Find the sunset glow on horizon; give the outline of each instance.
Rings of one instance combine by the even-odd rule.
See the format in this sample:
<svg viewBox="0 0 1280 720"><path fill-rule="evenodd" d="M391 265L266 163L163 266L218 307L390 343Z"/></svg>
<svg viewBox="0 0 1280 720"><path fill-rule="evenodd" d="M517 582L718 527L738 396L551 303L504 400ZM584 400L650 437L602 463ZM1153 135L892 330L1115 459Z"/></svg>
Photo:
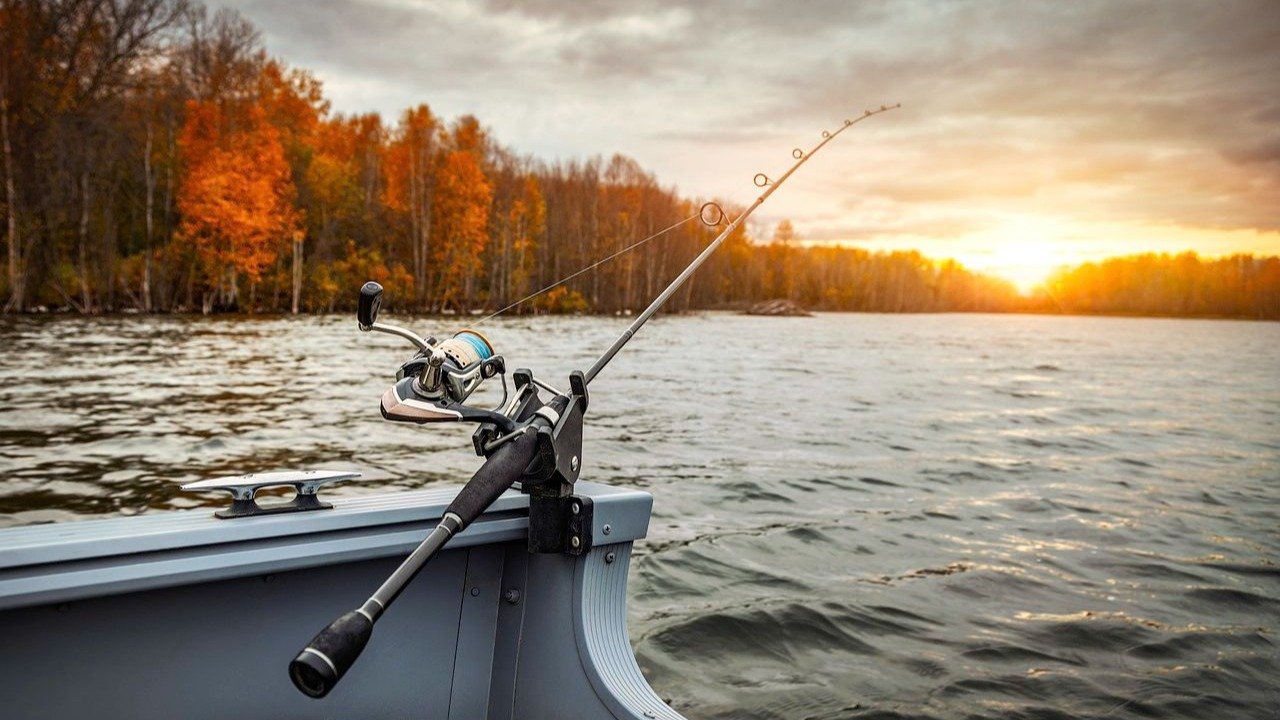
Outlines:
<svg viewBox="0 0 1280 720"><path fill-rule="evenodd" d="M1166 226L1087 225L1032 217L1004 217L991 231L979 230L956 237L941 239L918 236L888 236L857 241L823 243L862 248L873 251L917 251L934 261L954 260L968 268L1010 281L1024 294L1032 292L1059 269L1113 257L1152 253L1176 255L1189 251L1207 259L1241 254L1274 255L1280 252L1280 232L1260 232L1249 230L1220 231Z"/></svg>

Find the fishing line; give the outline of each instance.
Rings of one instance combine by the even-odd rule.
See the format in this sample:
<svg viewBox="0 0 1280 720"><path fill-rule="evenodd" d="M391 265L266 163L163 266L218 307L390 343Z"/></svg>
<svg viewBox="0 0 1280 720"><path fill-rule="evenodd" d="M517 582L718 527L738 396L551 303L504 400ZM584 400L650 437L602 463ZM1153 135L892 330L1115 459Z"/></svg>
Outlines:
<svg viewBox="0 0 1280 720"><path fill-rule="evenodd" d="M807 152L800 148L793 149L792 156L796 162L776 181L764 173L757 173L753 178L753 184L764 190L763 194L731 223L695 260L693 265L685 270L640 316L619 341L586 375L589 382L612 356L657 309L727 237L729 233L739 225L783 183L815 153L848 128L875 115L901 107L901 103L891 106L881 105L877 110L866 110L855 119L845 119L842 126L834 131L823 131L821 141ZM723 210L716 202L703 203L698 212L678 222L581 269L468 325L474 327L553 289L697 218L709 227L717 227L725 218ZM714 210L714 220L708 220L707 211Z"/></svg>
<svg viewBox="0 0 1280 720"><path fill-rule="evenodd" d="M697 212L677 222L672 225L595 262L557 281L469 324L469 327L474 327L570 281L575 278L590 271L603 264L645 244L688 223L696 218L709 227L716 227L724 218L724 212L717 203L709 202L703 204ZM708 210L714 210L713 219L708 219Z"/></svg>

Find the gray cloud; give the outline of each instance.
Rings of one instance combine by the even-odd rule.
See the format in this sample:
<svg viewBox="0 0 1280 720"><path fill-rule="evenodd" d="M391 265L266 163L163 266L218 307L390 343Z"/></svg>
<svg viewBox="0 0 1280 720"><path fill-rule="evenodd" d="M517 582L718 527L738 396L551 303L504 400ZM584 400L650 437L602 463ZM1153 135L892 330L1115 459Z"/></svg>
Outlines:
<svg viewBox="0 0 1280 720"><path fill-rule="evenodd" d="M967 233L997 209L1053 214L1087 221L1185 225L1191 227L1280 229L1280 5L1272 0L1211 2L855 2L553 2L549 0L322 2L301 5L281 0L241 0L230 3L262 28L271 52L319 73L340 111L378 110L391 119L413 103L426 102L443 115L475 113L509 146L548 158L624 152L688 194L749 200L754 170L780 167L792 145L807 144L865 106L901 101L905 109L867 123L813 175L822 181L773 210L791 214L813 239L860 239L879 233L948 235L947 221Z"/></svg>

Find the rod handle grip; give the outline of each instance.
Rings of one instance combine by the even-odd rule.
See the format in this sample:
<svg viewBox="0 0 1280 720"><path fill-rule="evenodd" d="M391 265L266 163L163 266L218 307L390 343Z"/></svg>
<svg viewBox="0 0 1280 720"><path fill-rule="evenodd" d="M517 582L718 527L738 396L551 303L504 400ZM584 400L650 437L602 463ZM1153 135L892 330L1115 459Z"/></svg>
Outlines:
<svg viewBox="0 0 1280 720"><path fill-rule="evenodd" d="M478 470L449 505L445 513L458 516L460 524L455 533L468 526L492 504L496 499L519 479L526 469L537 458L537 433L534 427L529 427L518 437L511 440L496 450Z"/></svg>
<svg viewBox="0 0 1280 720"><path fill-rule="evenodd" d="M322 698L328 694L357 659L370 639L374 623L360 611L351 611L339 617L314 637L289 665L289 676L298 690L313 698Z"/></svg>

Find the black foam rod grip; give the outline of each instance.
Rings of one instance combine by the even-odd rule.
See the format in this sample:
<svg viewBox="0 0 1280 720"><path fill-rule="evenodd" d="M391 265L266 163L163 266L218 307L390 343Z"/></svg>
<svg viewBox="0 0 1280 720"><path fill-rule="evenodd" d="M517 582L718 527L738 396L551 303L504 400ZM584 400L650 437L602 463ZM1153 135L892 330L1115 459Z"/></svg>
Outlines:
<svg viewBox="0 0 1280 720"><path fill-rule="evenodd" d="M356 660L370 639L373 623L365 614L353 610L341 616L318 634L311 641L289 665L290 678L300 691L313 698L321 698L328 694Z"/></svg>
<svg viewBox="0 0 1280 720"><path fill-rule="evenodd" d="M455 513L461 520L461 528L465 528L481 514L505 491L517 481L537 455L537 433L530 427L518 437L509 441L497 449L473 476L447 508L446 513Z"/></svg>

